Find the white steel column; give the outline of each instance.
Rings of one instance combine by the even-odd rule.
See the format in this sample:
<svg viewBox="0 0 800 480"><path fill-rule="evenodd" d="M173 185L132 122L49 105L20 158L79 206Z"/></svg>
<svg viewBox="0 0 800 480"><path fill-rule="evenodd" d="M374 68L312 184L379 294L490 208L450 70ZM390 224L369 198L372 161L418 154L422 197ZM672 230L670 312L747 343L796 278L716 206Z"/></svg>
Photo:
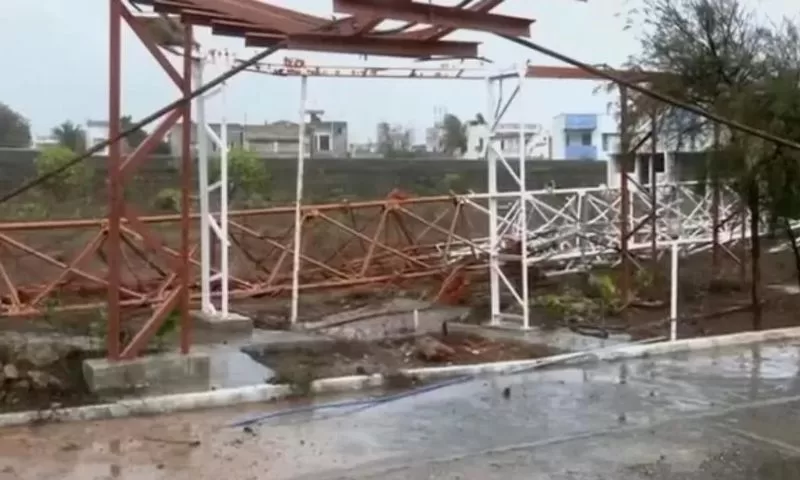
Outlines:
<svg viewBox="0 0 800 480"><path fill-rule="evenodd" d="M294 324L298 321L299 299L299 281L302 241L302 205L304 174L305 146L305 118L307 107L307 76L303 75L301 78L301 95L298 128L298 150L296 184L296 199L294 222L292 290L290 323Z"/></svg>
<svg viewBox="0 0 800 480"><path fill-rule="evenodd" d="M505 157L497 129L505 114L514 101L521 95L527 72L525 66L520 70L503 73L488 78L489 103L486 153L489 183L488 194L490 231L489 236L490 266L490 286L492 313L491 323L497 324L506 319L515 321L522 329L530 328L529 307L528 277L529 257L528 248L529 234L525 163L525 123L521 121L518 128L519 133L518 166L515 170ZM499 192L497 170L498 163L502 165L516 184L516 188L508 192ZM507 263L515 262L520 267L520 281L517 286L510 280L502 268ZM500 311L501 293L509 293L517 303L516 313ZM507 80L516 80L513 90L506 100L503 95ZM498 201L501 196L504 201L504 207L508 209L500 219ZM519 244L519 250L508 252L506 246Z"/></svg>
<svg viewBox="0 0 800 480"><path fill-rule="evenodd" d="M519 228L521 239L520 257L521 275L521 289L523 324L523 329L530 329L529 302L529 273L528 250L528 222L529 222L527 205L526 160L525 116L521 114L519 126L519 189L520 223ZM524 86L527 75L527 66L523 65L517 73L519 82L518 87L519 91L518 96L523 98L524 90Z"/></svg>
<svg viewBox="0 0 800 480"><path fill-rule="evenodd" d="M483 147L487 161L489 224L489 262L490 284L490 296L491 314L490 323L494 325L500 322L500 303L499 272L501 265L499 260L498 217L498 209L497 160L496 154L490 146L494 132L493 120L495 116L496 102L494 91L494 84L492 78L487 77L487 104L486 119L488 123Z"/></svg>
<svg viewBox="0 0 800 480"><path fill-rule="evenodd" d="M200 200L201 278L201 311L209 315L217 314L227 318L229 312L229 250L228 213L228 149L227 126L224 114L220 127L221 139L208 123L206 113L206 101L212 97L221 94L224 112L225 84L208 94L198 96L195 101L197 114L196 137L198 165L198 177ZM210 160L208 150L209 141L215 145L220 153L218 159L219 179L209 184L209 164ZM196 85L202 85L203 72L205 61L198 58L194 74ZM212 298L213 286L215 282L219 282L220 302L219 309L215 308ZM211 254L215 242L219 243L220 253L219 266L212 265ZM219 211L216 216L211 210L211 196L219 189ZM218 271L212 274L213 269Z"/></svg>
<svg viewBox="0 0 800 480"><path fill-rule="evenodd" d="M206 98L205 94L196 97L195 104L197 123L194 127L195 131L197 148L200 215L201 277L201 311L206 314L213 314L215 310L211 300L210 276L211 267L209 219L210 213L208 190L208 138L206 134L206 125L207 125L205 108ZM194 84L199 88L203 83L204 59L199 59L195 62L194 77ZM193 128L184 124L182 128Z"/></svg>

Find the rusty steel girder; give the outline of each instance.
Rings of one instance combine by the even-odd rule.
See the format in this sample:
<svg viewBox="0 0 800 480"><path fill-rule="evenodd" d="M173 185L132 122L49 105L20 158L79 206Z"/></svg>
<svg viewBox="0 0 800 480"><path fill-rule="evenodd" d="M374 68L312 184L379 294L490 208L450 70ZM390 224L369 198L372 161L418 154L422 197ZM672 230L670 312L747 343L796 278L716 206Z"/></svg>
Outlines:
<svg viewBox="0 0 800 480"><path fill-rule="evenodd" d="M471 3L465 0L453 7L440 6L408 1L377 2L372 0L334 0L334 10L352 15L347 18L335 21L299 12L257 0L133 0L135 4L150 5L155 12L177 15L183 23L211 27L215 33L245 38L248 46L269 47L281 43L284 48L316 51L414 57L443 56L476 57L478 44L474 42L442 42L442 30L453 31L458 28L478 30L508 35L527 36L533 20L488 13L499 1L493 0L489 5L483 1L477 1L478 8L464 8ZM406 29L418 24L426 24L435 29L432 35L426 37L416 32L413 37L403 34ZM376 29L385 20L411 21L398 31L384 32Z"/></svg>
<svg viewBox="0 0 800 480"><path fill-rule="evenodd" d="M442 6L429 3L422 3L405 0L333 0L333 11L340 13L344 13L367 18L378 18L408 21L417 24L434 24L445 28L462 29L472 29L512 36L528 37L533 20L472 10Z"/></svg>
<svg viewBox="0 0 800 480"><path fill-rule="evenodd" d="M459 202L448 196L408 198L396 194L384 200L304 206L302 210L301 291L310 291L429 280L434 297L455 269L463 270L464 262L449 262L450 251L470 246L487 227L485 210ZM0 316L38 316L50 311L85 311L100 308L110 283L109 269L113 254L109 239L109 226L104 218L91 219L0 223ZM120 307L147 307L154 311L175 303L176 292L180 292L181 238L164 232L183 232L180 215L143 216L127 211L128 216L120 227ZM230 212L231 257L231 298L237 299L287 294L291 291L294 206ZM192 299L199 299L199 276L198 217L195 213L190 219L189 260L191 276L188 283ZM480 247L475 247L474 259L481 265Z"/></svg>

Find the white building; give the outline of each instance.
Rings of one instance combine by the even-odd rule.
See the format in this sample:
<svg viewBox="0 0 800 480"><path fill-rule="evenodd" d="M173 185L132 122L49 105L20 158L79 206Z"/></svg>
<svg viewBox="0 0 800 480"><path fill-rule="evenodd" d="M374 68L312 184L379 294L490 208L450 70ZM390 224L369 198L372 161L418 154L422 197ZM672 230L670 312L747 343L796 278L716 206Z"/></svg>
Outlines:
<svg viewBox="0 0 800 480"><path fill-rule="evenodd" d="M37 135L32 142L32 148L39 150L45 148L56 146L59 144L59 140L52 135Z"/></svg>
<svg viewBox="0 0 800 480"><path fill-rule="evenodd" d="M494 138L498 140L498 146L502 157L517 158L521 155L520 123L500 123L495 130ZM467 149L461 158L468 159L480 159L484 146L484 141L489 131L489 126L485 124L469 124L465 125L467 144ZM541 126L537 124L524 124L524 149L525 155L532 158L537 148L537 141L541 139Z"/></svg>
<svg viewBox="0 0 800 480"><path fill-rule="evenodd" d="M619 136L617 123L611 114L560 114L554 118L550 132L550 158L560 160L608 160L619 148Z"/></svg>
<svg viewBox="0 0 800 480"><path fill-rule="evenodd" d="M90 120L92 119L86 121L84 126L85 138L86 136L85 143L87 150L98 144L108 140L109 134L109 121ZM107 156L109 153L108 147L105 147L94 155Z"/></svg>

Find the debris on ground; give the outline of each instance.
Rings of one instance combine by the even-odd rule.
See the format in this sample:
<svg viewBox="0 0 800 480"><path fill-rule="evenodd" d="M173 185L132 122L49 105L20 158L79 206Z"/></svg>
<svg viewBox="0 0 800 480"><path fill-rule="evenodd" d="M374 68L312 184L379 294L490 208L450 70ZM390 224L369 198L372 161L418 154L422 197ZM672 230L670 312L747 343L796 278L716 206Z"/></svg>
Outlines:
<svg viewBox="0 0 800 480"><path fill-rule="evenodd" d="M352 375L378 374L389 375L407 369L438 365L472 364L490 362L538 358L558 353L556 349L543 345L503 339L491 339L478 335L451 331L446 337L434 332L423 336L373 342L353 341L335 341L312 348L303 348L259 354L251 353L252 358L276 372L270 383L286 383L304 386L316 379L321 378Z"/></svg>
<svg viewBox="0 0 800 480"><path fill-rule="evenodd" d="M445 362L451 359L457 353L454 349L430 336L424 336L416 340L415 349L415 355L427 362L434 362L436 363Z"/></svg>

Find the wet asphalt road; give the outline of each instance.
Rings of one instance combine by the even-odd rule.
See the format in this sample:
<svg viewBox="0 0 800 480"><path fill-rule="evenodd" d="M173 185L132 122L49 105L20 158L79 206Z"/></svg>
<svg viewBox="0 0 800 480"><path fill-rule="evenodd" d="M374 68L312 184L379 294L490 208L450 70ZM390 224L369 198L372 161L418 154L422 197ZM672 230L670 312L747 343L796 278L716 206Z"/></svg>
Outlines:
<svg viewBox="0 0 800 480"><path fill-rule="evenodd" d="M258 413L283 409L288 405L251 406L180 415L0 430L0 479L318 479L611 480L669 479L692 480L776 480L800 478L800 345L749 347L670 358L661 357L620 363L592 365L474 381L368 408L301 414L272 420L251 430L225 427L229 422Z"/></svg>

